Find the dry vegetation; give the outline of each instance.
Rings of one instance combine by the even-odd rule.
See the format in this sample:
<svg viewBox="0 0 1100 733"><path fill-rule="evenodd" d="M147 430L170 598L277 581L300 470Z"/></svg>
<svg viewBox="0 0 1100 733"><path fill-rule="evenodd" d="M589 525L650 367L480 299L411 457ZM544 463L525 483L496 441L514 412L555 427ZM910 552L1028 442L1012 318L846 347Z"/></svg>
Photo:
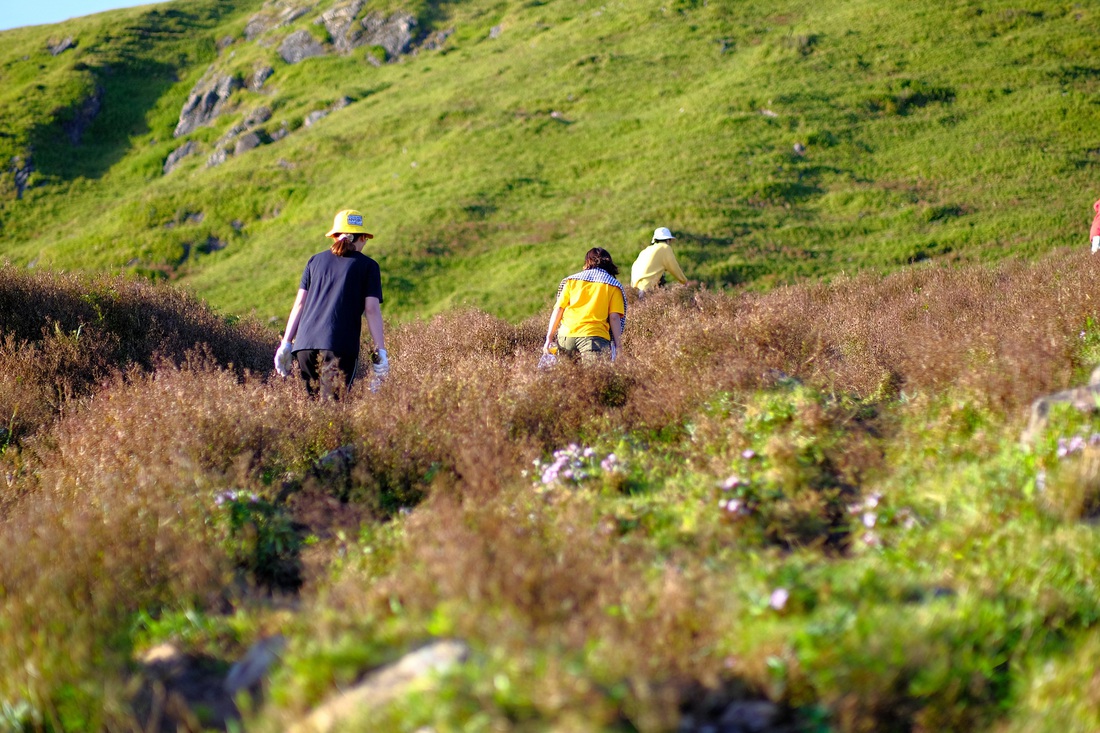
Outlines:
<svg viewBox="0 0 1100 733"><path fill-rule="evenodd" d="M270 371L276 337L249 323L231 324L176 290L119 279L84 279L0 269L0 386L4 483L0 506L0 702L25 704L23 724L57 731L131 727L137 617L160 619L190 608L212 617L267 613L264 598L294 595L302 612L287 628L321 646L389 633L397 648L428 629L469 639L515 679L535 679L506 701L472 681L457 698L492 713L494 726L546 719L564 727L670 729L700 688L740 679L744 690L781 701L788 720L805 723L807 706L824 705L843 730L986 722L1007 694L993 683L937 689L915 699L896 669L880 683L798 662L775 627L751 640L739 637L750 611L738 581L758 583L734 561L714 570L723 553L760 550L839 559L857 553L844 508L865 492L865 480L894 473L892 436L945 393L1015 432L1031 398L1068 385L1088 369L1100 264L1084 255L1060 253L1037 262L957 269L920 267L883 279L868 276L739 296L672 288L632 306L622 359L612 367L535 369L544 322L535 318L517 326L471 310L391 329L394 373L377 395L358 388L342 403L316 403ZM530 476L533 462L572 442L620 453L628 469L604 472L596 491L552 490ZM750 459L765 466L744 501L755 508L754 522L709 521L694 501ZM284 683L271 721L301 713L347 672L331 661ZM219 636L221 659L232 659L251 641L246 633ZM787 670L781 688L763 659L780 659ZM816 601L794 595L790 609L811 611ZM301 651L293 669L309 669L310 652ZM344 446L344 459L318 460Z"/></svg>

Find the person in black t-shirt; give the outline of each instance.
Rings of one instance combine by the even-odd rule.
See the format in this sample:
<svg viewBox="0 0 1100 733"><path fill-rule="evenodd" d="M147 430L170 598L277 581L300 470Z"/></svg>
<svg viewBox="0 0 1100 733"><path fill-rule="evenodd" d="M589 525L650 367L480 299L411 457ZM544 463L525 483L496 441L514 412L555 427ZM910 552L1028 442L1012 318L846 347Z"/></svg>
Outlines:
<svg viewBox="0 0 1100 733"><path fill-rule="evenodd" d="M334 240L330 249L313 255L306 265L275 361L276 370L283 376L289 376L291 360L295 360L309 395L334 398L351 387L355 376L360 347L361 320L365 313L369 331L375 347L372 357L373 376L370 389L375 390L389 372L388 354L385 345L381 312L382 294L379 265L361 252L367 240L374 237L364 229L362 215L353 209L337 212L332 229L326 235Z"/></svg>

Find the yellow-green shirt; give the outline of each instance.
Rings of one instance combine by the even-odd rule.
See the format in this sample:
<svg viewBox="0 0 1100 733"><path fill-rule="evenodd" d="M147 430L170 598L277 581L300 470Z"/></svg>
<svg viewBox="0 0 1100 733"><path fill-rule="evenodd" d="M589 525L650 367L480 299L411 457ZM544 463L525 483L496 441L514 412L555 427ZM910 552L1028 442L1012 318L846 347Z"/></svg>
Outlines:
<svg viewBox="0 0 1100 733"><path fill-rule="evenodd" d="M631 285L644 292L658 285L663 274L667 273L680 282L685 283L687 279L677 261L672 249L666 242L656 242L643 250L633 264L631 271Z"/></svg>
<svg viewBox="0 0 1100 733"><path fill-rule="evenodd" d="M609 317L610 313L625 314L622 293L618 287L601 283L568 279L555 305L564 309L559 329L559 335L575 337L598 337L610 340Z"/></svg>

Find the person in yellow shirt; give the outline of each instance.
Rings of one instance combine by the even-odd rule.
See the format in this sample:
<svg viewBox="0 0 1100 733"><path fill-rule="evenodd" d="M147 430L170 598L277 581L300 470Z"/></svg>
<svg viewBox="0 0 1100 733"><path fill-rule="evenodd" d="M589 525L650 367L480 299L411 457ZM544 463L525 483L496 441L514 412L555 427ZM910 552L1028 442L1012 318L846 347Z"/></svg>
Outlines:
<svg viewBox="0 0 1100 733"><path fill-rule="evenodd" d="M661 286L663 277L666 273L682 283L686 283L687 279L678 263L674 253L668 242L675 239L668 228L660 227L655 230L650 245L641 252L631 268L631 285L639 290L643 295Z"/></svg>
<svg viewBox="0 0 1100 733"><path fill-rule="evenodd" d="M552 355L556 337L557 353L580 358L583 363L590 363L604 356L610 356L613 361L621 348L621 338L626 316L626 301L624 288L616 278L618 269L607 250L593 247L586 253L584 269L562 280L559 286L557 297L550 319L543 351Z"/></svg>

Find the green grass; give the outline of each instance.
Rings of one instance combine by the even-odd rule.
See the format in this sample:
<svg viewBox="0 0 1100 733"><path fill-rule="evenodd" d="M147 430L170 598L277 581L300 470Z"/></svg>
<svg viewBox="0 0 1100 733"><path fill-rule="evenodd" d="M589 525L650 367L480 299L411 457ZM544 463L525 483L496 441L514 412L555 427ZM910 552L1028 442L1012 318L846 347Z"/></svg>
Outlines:
<svg viewBox="0 0 1100 733"><path fill-rule="evenodd" d="M588 247L602 245L627 266L658 224L672 227L687 275L716 287L744 284L753 288L867 269L887 271L925 260L991 260L1083 243L1095 191L1098 72L1090 54L1099 16L1086 5L952 2L699 3L467 2L411 8L434 29L456 29L444 47L377 68L365 62L365 50L287 65L274 54L279 39L300 26L316 31L311 15L271 33L272 45L245 42L241 31L259 2L207 3L180 0L149 11L117 11L50 27L6 31L0 91L5 156L33 147L38 173L22 201L0 201L0 254L18 264L167 275L226 311L283 319L306 256L320 248L333 212L348 205L363 210L377 233L371 251L382 263L390 317L424 317L466 302L515 321L544 308L558 278L577 268ZM246 77L260 63L276 68L263 93L236 92L237 111L190 135L204 147L166 177L160 171L183 100L209 64ZM260 103L273 109L269 131L286 122L293 135L214 168L204 168L214 141ZM57 123L93 82L104 90L104 110L76 149L63 138ZM299 127L306 114L343 96L356 100L309 129ZM78 37L78 48L52 58L43 49L48 35ZM211 235L229 244L211 255L195 251ZM231 34L237 40L218 55L213 43Z"/></svg>

